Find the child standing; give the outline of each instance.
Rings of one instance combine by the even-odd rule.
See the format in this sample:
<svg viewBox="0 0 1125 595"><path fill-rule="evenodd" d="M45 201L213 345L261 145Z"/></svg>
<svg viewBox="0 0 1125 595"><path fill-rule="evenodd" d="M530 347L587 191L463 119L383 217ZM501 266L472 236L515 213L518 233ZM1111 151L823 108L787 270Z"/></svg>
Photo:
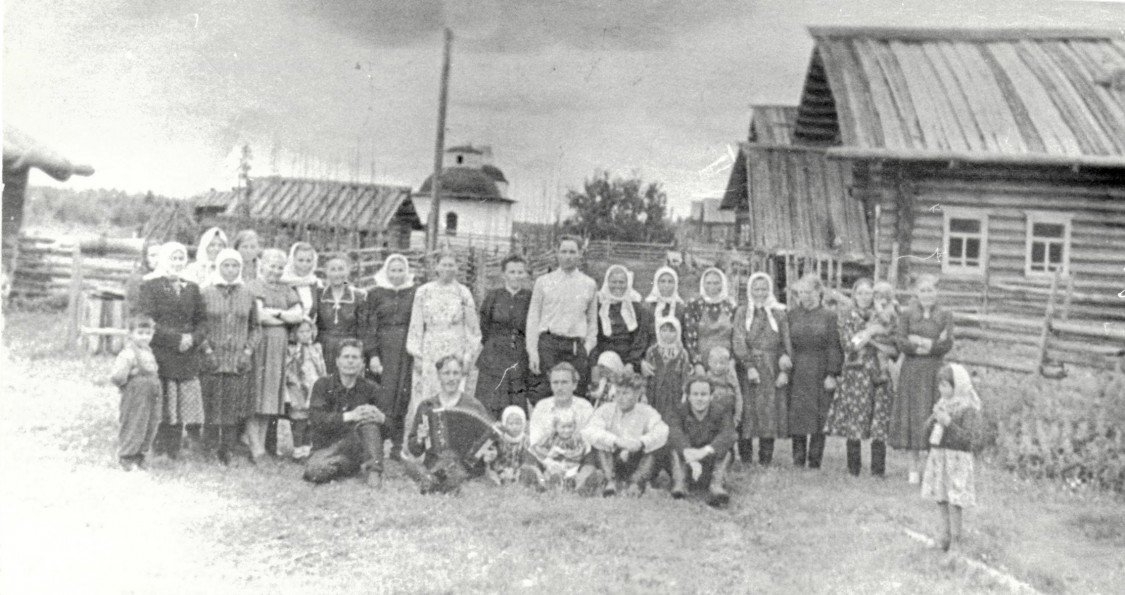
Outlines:
<svg viewBox="0 0 1125 595"><path fill-rule="evenodd" d="M680 322L675 318L663 318L657 321L658 333L658 342L648 348L641 364L643 374L647 379L647 393L648 403L656 409L665 418L681 404L684 381L691 369L689 357L682 343Z"/></svg>
<svg viewBox="0 0 1125 595"><path fill-rule="evenodd" d="M120 388L121 396L119 415L119 443L118 456L120 464L125 471L144 467L145 455L152 446L161 419L162 391L156 360L149 346L155 332L155 324L152 318L146 315L138 315L130 319L128 339L122 351L116 356L109 379Z"/></svg>
<svg viewBox="0 0 1125 595"><path fill-rule="evenodd" d="M941 511L942 523L941 548L947 552L954 543L960 543L962 531L962 511L965 506L975 506L975 494L973 453L979 442L981 402L972 385L968 371L960 364L947 364L938 371L938 388L940 397L929 420L934 424L929 439L931 445L922 481L922 497L937 501Z"/></svg>
<svg viewBox="0 0 1125 595"><path fill-rule="evenodd" d="M314 343L316 327L312 320L306 318L292 330L292 341L288 348L286 363L286 398L289 408L289 418L291 422L294 448L293 455L294 459L302 459L309 456L311 449L308 430L309 422L309 410L312 388L316 380L326 375L326 367L321 344Z"/></svg>
<svg viewBox="0 0 1125 595"><path fill-rule="evenodd" d="M712 348L708 354L708 368L706 378L711 381L713 401L717 407L727 408L733 413L736 423L741 420L744 404L742 392L732 360L730 352L726 347L718 346Z"/></svg>
<svg viewBox="0 0 1125 595"><path fill-rule="evenodd" d="M588 451L588 446L578 433L576 416L572 410L558 411L553 419L553 429L550 435L533 447L532 451L544 468L548 485L561 485L569 489L576 486L583 459Z"/></svg>

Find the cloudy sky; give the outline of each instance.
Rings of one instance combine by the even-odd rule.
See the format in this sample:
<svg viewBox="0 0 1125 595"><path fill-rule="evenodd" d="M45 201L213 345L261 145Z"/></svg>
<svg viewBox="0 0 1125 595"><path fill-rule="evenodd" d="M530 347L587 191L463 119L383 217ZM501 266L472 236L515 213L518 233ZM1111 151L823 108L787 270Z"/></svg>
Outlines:
<svg viewBox="0 0 1125 595"><path fill-rule="evenodd" d="M452 27L455 37L446 143L491 145L496 163L509 177L519 219L549 218L560 195L600 168L662 182L677 213L685 214L689 200L721 192L728 173L720 167L730 145L745 136L751 103L796 103L812 44L804 27L814 24L976 26L1125 26L1125 3L1057 0L717 0L550 0L395 0L5 0L4 9L3 118L74 159L94 164L96 176L68 183L80 187L110 187L183 196L234 184L238 147L249 142L254 153L253 173L380 181L417 187L432 168L443 27Z"/></svg>

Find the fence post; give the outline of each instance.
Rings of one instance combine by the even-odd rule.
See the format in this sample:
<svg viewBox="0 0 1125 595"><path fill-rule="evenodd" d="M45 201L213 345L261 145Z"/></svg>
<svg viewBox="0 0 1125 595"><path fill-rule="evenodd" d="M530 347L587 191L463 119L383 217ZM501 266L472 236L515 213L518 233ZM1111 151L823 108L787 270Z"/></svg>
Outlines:
<svg viewBox="0 0 1125 595"><path fill-rule="evenodd" d="M1053 278L1044 317L1043 327L1040 342L1040 356L1039 360L1040 370L1048 362L1048 347L1051 330L1051 322L1054 312L1056 292L1058 285L1060 271L1056 270L1055 275Z"/></svg>
<svg viewBox="0 0 1125 595"><path fill-rule="evenodd" d="M68 323L66 347L71 350L77 345L77 341L80 335L80 328L82 313L80 312L82 303L81 299L83 282L82 265L82 257L80 245L76 243L72 250L72 262L71 279L68 300Z"/></svg>
<svg viewBox="0 0 1125 595"><path fill-rule="evenodd" d="M1072 299L1072 295L1074 290L1075 278L1075 273L1068 273L1067 278L1067 283L1061 315L1061 319L1065 321L1068 320Z"/></svg>

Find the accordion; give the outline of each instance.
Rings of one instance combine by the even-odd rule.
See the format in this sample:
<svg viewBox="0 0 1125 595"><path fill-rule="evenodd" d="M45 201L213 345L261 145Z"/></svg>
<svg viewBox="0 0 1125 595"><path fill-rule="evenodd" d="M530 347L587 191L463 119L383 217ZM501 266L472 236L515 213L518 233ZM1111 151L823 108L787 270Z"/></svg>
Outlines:
<svg viewBox="0 0 1125 595"><path fill-rule="evenodd" d="M424 413L425 421L429 427L428 449L437 454L452 454L467 465L471 465L482 458L489 447L493 445L498 437L493 420L477 412L465 409L453 408L446 409L434 408Z"/></svg>

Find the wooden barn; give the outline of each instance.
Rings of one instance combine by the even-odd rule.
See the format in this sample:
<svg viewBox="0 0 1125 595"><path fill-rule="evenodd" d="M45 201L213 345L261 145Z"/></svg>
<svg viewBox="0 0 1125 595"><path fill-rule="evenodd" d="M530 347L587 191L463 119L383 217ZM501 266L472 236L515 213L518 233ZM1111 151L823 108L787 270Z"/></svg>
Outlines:
<svg viewBox="0 0 1125 595"><path fill-rule="evenodd" d="M853 167L852 195L864 201L875 218L873 246L881 265L902 285L921 273L940 274L946 291L968 297L988 293L988 288L1009 289L1029 298L1024 313L1041 313L1053 282L1066 284L1069 315L1103 321L1125 321L1120 294L1125 287L1125 37L1113 32L1034 30L916 30L857 28L811 28L815 44L794 127L794 142L830 147L828 157Z"/></svg>
<svg viewBox="0 0 1125 595"><path fill-rule="evenodd" d="M217 225L232 233L238 229L251 228L258 230L267 245L283 245L300 240L308 241L321 250L339 250L378 247L408 249L411 231L425 229L413 205L410 187L270 176L250 179L247 188L231 191L213 191L193 199L197 219L202 227Z"/></svg>

